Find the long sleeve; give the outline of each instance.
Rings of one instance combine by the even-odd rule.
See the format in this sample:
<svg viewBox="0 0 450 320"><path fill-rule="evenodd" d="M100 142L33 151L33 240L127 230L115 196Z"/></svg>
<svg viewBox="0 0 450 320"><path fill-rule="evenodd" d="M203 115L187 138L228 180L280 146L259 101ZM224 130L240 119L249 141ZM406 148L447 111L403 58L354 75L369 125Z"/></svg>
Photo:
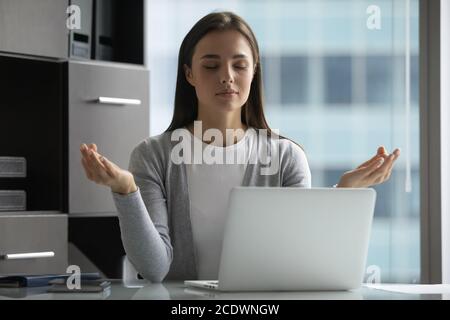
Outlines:
<svg viewBox="0 0 450 320"><path fill-rule="evenodd" d="M130 159L129 171L133 174L138 190L127 195L112 193L118 213L122 240L127 256L138 272L145 278L153 282L161 282L168 273L173 257L173 249L169 235L168 218L168 213L163 181L161 174L162 169L154 154L149 157L148 147L145 140L132 151Z"/></svg>
<svg viewBox="0 0 450 320"><path fill-rule="evenodd" d="M288 157L285 161L287 162L283 173L282 174L282 187L294 187L311 188L311 174L307 159L304 151L297 145L290 141L286 141L291 144L289 150Z"/></svg>

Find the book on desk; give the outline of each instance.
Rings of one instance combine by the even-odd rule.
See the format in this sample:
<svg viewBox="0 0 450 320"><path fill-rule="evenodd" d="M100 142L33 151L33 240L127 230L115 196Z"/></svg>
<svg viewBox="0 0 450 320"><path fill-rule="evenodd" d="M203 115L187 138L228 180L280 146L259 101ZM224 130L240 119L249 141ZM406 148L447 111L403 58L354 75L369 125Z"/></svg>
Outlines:
<svg viewBox="0 0 450 320"><path fill-rule="evenodd" d="M55 279L48 282L52 286L46 292L53 293L96 293L103 292L109 290L111 286L111 282L107 280L103 279L91 280L80 280L80 287L69 288L69 287L64 279Z"/></svg>
<svg viewBox="0 0 450 320"><path fill-rule="evenodd" d="M66 281L70 274L58 274L36 275L29 275L17 274L13 275L12 274L8 275L0 276L0 288L9 288L32 287L41 287L51 285L48 283L54 280ZM101 278L99 273L80 273L81 281L86 280L97 280Z"/></svg>

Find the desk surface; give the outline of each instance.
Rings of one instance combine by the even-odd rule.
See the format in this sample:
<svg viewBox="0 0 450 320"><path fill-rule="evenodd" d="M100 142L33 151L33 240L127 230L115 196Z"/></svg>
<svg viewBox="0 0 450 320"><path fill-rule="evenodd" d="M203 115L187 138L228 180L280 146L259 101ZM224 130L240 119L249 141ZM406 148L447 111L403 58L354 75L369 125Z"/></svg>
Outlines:
<svg viewBox="0 0 450 320"><path fill-rule="evenodd" d="M327 300L418 300L433 300L450 299L449 294L408 294L391 292L364 287L354 291L338 292L229 292L216 292L202 289L186 288L182 281L174 282L165 282L161 284L156 284L146 283L143 287L139 288L127 287L120 280L116 280L111 284L111 289L103 293L46 293L48 287L30 288L0 288L0 299L63 300L76 299L101 300L107 299L116 300L195 300L199 299L218 300Z"/></svg>

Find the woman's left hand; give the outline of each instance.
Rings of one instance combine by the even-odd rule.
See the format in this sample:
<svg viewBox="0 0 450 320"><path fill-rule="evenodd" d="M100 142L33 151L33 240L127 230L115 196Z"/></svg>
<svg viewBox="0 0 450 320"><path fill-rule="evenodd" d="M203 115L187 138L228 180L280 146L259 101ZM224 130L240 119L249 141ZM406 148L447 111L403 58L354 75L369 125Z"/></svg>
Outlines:
<svg viewBox="0 0 450 320"><path fill-rule="evenodd" d="M362 164L355 169L344 173L336 187L349 187L353 188L364 187L380 184L388 180L391 174L394 163L400 155L400 150L396 149L390 154L387 153L384 147L379 147L375 156Z"/></svg>

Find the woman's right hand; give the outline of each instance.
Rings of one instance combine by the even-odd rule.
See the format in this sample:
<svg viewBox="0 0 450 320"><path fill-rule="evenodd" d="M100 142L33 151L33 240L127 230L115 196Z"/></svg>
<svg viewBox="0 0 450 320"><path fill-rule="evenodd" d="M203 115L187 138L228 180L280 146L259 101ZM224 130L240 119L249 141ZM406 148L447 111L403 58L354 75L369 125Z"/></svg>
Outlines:
<svg viewBox="0 0 450 320"><path fill-rule="evenodd" d="M80 147L82 157L81 161L88 179L102 185L109 186L113 192L123 194L131 193L136 191L137 187L134 181L133 175L129 171L122 169L112 162L107 159L102 155L97 152L97 146L94 144L82 144Z"/></svg>

